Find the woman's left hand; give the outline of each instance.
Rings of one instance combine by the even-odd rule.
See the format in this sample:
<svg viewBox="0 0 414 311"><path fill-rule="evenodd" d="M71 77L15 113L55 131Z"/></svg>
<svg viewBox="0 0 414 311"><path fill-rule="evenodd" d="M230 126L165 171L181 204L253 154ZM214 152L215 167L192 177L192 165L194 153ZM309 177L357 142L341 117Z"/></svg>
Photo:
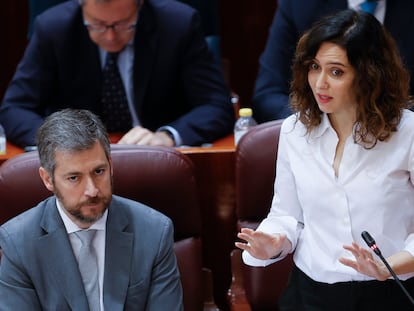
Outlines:
<svg viewBox="0 0 414 311"><path fill-rule="evenodd" d="M378 280L383 281L389 278L390 274L385 265L382 261L375 260L372 253L368 250L364 248L359 246L356 242L353 242L352 245L344 245L343 247L354 255L355 260L348 259L343 257L339 258L339 261L343 264L352 268L361 273L375 278Z"/></svg>

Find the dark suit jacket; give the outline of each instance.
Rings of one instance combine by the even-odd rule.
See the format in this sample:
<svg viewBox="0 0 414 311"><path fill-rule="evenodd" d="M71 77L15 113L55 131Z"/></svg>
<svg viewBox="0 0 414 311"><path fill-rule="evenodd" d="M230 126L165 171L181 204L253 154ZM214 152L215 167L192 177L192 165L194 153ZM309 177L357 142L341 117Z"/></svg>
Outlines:
<svg viewBox="0 0 414 311"><path fill-rule="evenodd" d="M219 0L178 0L191 6L196 9L200 14L202 22L203 28L202 26L203 31L206 36L219 34ZM35 17L47 9L55 5L62 3L67 0L29 0L29 37L31 36L33 24Z"/></svg>
<svg viewBox="0 0 414 311"><path fill-rule="evenodd" d="M291 112L288 101L289 87L292 76L291 67L297 42L303 32L310 28L312 23L323 16L348 8L348 0L279 0L277 10L269 34L265 49L259 60L260 66L256 82L253 100L254 115L258 123L287 117ZM412 12L414 12L414 0L388 0L387 3L384 24L396 41L404 61L409 71L414 74L414 41L411 36L414 31L414 20ZM414 94L414 80L411 80L411 93Z"/></svg>
<svg viewBox="0 0 414 311"><path fill-rule="evenodd" d="M80 274L64 224L57 210L55 197L51 197L35 207L9 221L0 228L0 246L3 252L0 267L0 310L75 310L80 311L89 309ZM169 310L182 310L182 292L176 260L173 250L173 227L170 219L156 211L139 203L114 196L108 211L106 238L105 266L103 292L105 310L151 310L155 311L164 310L167 305Z"/></svg>
<svg viewBox="0 0 414 311"><path fill-rule="evenodd" d="M181 136L184 144L195 145L216 140L230 133L234 124L234 112L226 86L219 66L209 51L200 27L200 18L194 9L175 1L165 0L147 0L141 9L135 35L135 53L133 70L134 102L138 116L143 126L153 131L164 125L169 125L175 128ZM19 145L34 144L35 133L46 115L63 108L68 107L89 109L100 115L101 111L100 95L101 91L101 67L98 48L90 39L87 30L83 24L81 10L76 1L68 1L45 12L38 17L29 44L6 93L0 111L0 123L4 126L9 139Z"/></svg>

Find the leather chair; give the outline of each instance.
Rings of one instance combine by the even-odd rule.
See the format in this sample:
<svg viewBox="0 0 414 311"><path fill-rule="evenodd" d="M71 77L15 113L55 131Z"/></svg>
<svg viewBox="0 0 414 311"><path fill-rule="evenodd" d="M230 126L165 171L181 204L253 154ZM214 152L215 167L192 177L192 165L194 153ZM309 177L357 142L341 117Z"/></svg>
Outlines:
<svg viewBox="0 0 414 311"><path fill-rule="evenodd" d="M257 125L251 129L240 139L236 149L236 211L238 232L245 227L256 229L262 219L266 217L269 211L273 195L273 189L280 129L283 120L276 120ZM232 310L278 310L277 303L281 292L285 287L293 264L291 255L279 262L266 267L254 267L248 266L241 262L241 254L240 250L233 250L232 255L232 269L233 277L232 284L229 290L228 297Z"/></svg>
<svg viewBox="0 0 414 311"><path fill-rule="evenodd" d="M162 147L149 147L112 145L112 153L114 176L114 193L146 204L160 211L170 217L174 223L175 235L174 249L176 254L181 275L184 295L184 305L186 311L203 310L204 295L203 290L204 286L202 266L201 218L196 186L193 164L187 156L172 148ZM39 163L37 152L31 152L14 157L0 166L0 224L20 213L34 206L40 201L51 195L42 183L38 173Z"/></svg>

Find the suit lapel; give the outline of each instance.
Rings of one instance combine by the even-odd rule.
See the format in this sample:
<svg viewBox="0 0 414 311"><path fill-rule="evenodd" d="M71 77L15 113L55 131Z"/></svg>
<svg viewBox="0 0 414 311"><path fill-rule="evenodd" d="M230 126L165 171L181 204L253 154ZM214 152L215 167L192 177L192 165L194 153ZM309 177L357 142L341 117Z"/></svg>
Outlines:
<svg viewBox="0 0 414 311"><path fill-rule="evenodd" d="M80 28L78 33L80 44L79 42L78 57L79 61L78 64L81 71L81 76L79 76L79 89L84 90L82 96L88 96L89 101L86 106L87 107L91 107L91 110L100 115L102 109L101 104L102 73L102 67L100 59L99 50L98 46L91 40L88 32L83 24L81 15L77 24ZM86 103L72 103L79 108L84 108ZM96 92L90 92L87 90L99 90ZM85 81L87 82L85 87Z"/></svg>
<svg viewBox="0 0 414 311"><path fill-rule="evenodd" d="M133 74L134 96L134 100L138 118L142 120L142 111L143 109L142 104L144 100L145 92L151 75L152 69L155 59L154 55L156 55L158 40L155 30L156 25L154 16L152 11L148 4L145 2L141 10L139 19L136 30L134 41L134 59Z"/></svg>
<svg viewBox="0 0 414 311"><path fill-rule="evenodd" d="M91 39L87 29L83 23L82 11L77 1L70 1L65 12L71 17L66 17L71 20L70 30L65 35L64 43L62 46L58 45L58 50L59 60L58 66L62 72L58 75L64 92L60 95L61 99L55 104L62 108L68 107L77 108L87 108L100 115L101 109L101 103L100 101L102 81L101 66L98 47Z"/></svg>
<svg viewBox="0 0 414 311"><path fill-rule="evenodd" d="M67 233L56 207L55 198L47 202L41 222L41 226L46 232L37 242L36 252L38 252L37 257L42 259L42 264L44 264L44 270L49 273L45 273L46 282L53 284L56 289L60 291L67 301L72 310L88 310L88 304L83 287L82 281Z"/></svg>
<svg viewBox="0 0 414 311"><path fill-rule="evenodd" d="M104 304L106 310L123 310L129 285L131 264L133 251L133 233L124 231L129 224L128 218L122 207L114 197L108 212L108 217L106 231L105 269L103 290L104 294Z"/></svg>

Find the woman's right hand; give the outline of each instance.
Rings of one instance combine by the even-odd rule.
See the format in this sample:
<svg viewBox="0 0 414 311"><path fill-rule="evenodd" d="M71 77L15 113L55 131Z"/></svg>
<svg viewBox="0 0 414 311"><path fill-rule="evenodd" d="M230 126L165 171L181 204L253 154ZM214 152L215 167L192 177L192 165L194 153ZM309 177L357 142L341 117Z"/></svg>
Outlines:
<svg viewBox="0 0 414 311"><path fill-rule="evenodd" d="M250 253L254 257L258 259L265 260L282 256L284 256L290 251L291 247L291 243L286 237L286 235L280 234L275 234L271 235L260 231L256 231L248 228L242 228L240 233L238 233L237 237L247 242L236 242L235 246Z"/></svg>

